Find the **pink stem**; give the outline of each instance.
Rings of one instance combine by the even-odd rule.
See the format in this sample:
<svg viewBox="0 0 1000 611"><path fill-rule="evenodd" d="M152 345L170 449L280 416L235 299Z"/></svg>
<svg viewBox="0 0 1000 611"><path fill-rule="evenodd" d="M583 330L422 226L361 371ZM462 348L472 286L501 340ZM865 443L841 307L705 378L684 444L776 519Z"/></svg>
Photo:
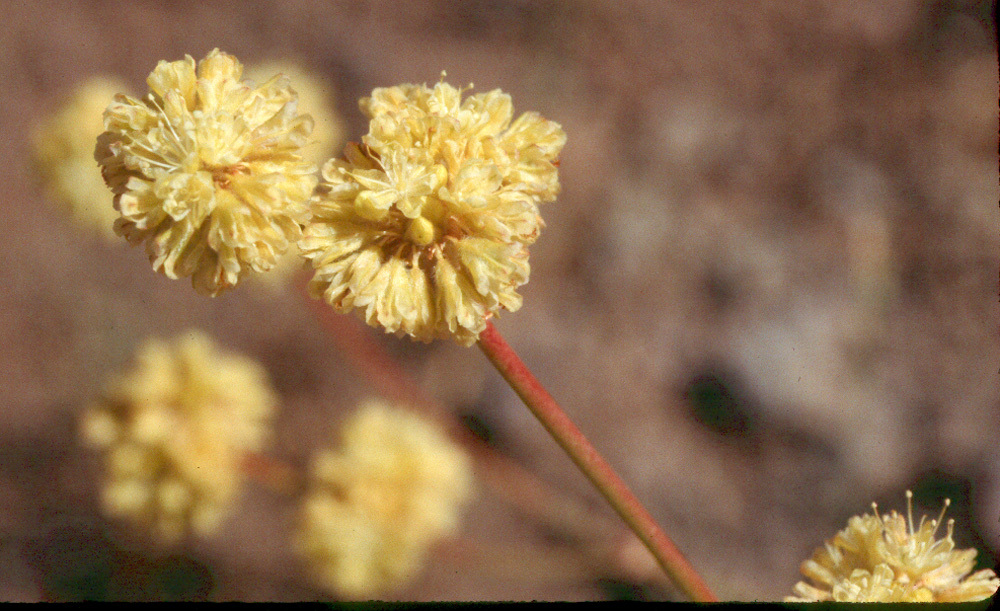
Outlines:
<svg viewBox="0 0 1000 611"><path fill-rule="evenodd" d="M714 602L718 600L711 592L704 581L617 474L585 437L490 322L477 340L480 348L535 416L651 552L668 575L692 600L699 602Z"/></svg>

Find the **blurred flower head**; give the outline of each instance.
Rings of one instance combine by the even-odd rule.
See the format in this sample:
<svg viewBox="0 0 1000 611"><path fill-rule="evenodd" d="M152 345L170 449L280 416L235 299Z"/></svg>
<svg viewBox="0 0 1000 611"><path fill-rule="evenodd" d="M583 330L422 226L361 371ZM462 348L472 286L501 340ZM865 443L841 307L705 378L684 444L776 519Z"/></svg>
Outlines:
<svg viewBox="0 0 1000 611"><path fill-rule="evenodd" d="M141 100L118 94L104 114L106 132L99 138L95 154L120 216L114 229L134 244L144 242L153 268L173 279L190 276L195 290L212 296L235 285L248 271L265 272L301 235L301 226L310 217L306 203L315 185L314 166L302 158L301 149L307 142L313 123L308 115L298 115L296 97L286 77L278 75L258 86L241 80L243 70L239 60L215 49L196 65L192 57L173 62L161 61L148 78L149 94Z"/></svg>
<svg viewBox="0 0 1000 611"><path fill-rule="evenodd" d="M850 518L847 528L830 540L801 566L802 573L814 583L798 582L794 588L795 596L785 598L789 602L837 601L842 602L965 602L985 599L994 594L1000 586L1000 580L992 570L986 569L971 574L977 552L973 549L955 551L953 538L954 520L948 522L946 535L940 539L935 538L945 510L936 520L927 521L924 516L915 528L912 517L912 494L907 490L908 510L906 518L894 511L887 515L871 514Z"/></svg>
<svg viewBox="0 0 1000 611"><path fill-rule="evenodd" d="M472 487L471 464L466 454L431 423L405 410L371 400L361 406L343 427L341 448L319 452L313 459L311 486L303 502L296 542L317 584L341 596L354 599L374 596L402 585L417 573L432 544L458 529L460 508L470 495Z"/></svg>
<svg viewBox="0 0 1000 611"><path fill-rule="evenodd" d="M316 270L310 291L343 313L360 307L368 324L424 341L448 337L470 346L500 308L515 312L522 303L516 289L529 280L528 246L536 240L543 225L538 204L554 200L559 190L557 160L566 138L560 125L528 112L514 120L510 96L498 90L462 98L462 92L441 81L432 88L410 84L374 90L371 97L360 100L360 108L371 120L362 144L349 143L342 159L331 159L323 169L323 179L311 203L314 217L299 246Z"/></svg>
<svg viewBox="0 0 1000 611"><path fill-rule="evenodd" d="M241 463L245 453L260 450L269 435L268 421L278 401L262 366L246 357L221 352L205 334L193 330L170 342L154 339L147 341L139 351L134 366L111 381L101 398L88 407L80 424L85 442L104 451L107 481L101 498L107 514L140 523L168 542L189 533L208 534L215 530L231 505L241 483Z"/></svg>
<svg viewBox="0 0 1000 611"><path fill-rule="evenodd" d="M58 109L37 125L32 134L33 154L35 165L43 180L48 196L63 207L80 228L98 233L110 241L118 239L113 230L113 225L118 216L94 158L94 142L104 130L103 112L112 97L127 88L115 78L97 76L79 85Z"/></svg>

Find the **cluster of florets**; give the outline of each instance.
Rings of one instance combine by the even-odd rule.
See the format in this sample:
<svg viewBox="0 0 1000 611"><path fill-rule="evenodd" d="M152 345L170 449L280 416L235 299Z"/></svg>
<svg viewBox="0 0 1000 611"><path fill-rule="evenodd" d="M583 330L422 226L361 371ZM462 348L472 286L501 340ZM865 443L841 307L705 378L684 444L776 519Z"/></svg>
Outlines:
<svg viewBox="0 0 1000 611"><path fill-rule="evenodd" d="M313 216L301 248L316 270L310 289L340 312L360 308L368 324L425 341L449 336L468 346L499 309L518 310L522 300L516 289L529 280L528 246L536 240L543 225L538 204L553 200L558 192L557 159L566 139L561 127L531 112L514 119L510 96L496 90L462 99L461 91L442 82L432 87L409 85L377 89L359 105L370 121L369 131L360 144L349 144L343 159L332 159L323 169L323 180L312 203Z"/></svg>
<svg viewBox="0 0 1000 611"><path fill-rule="evenodd" d="M215 50L197 65L193 59L160 63L148 79L150 93L140 100L119 94L105 112L105 128L95 153L120 215L114 229L133 243L145 243L153 268L172 278L190 276L196 289L211 296L236 285L247 273L268 271L294 243L315 269L310 291L343 313L358 308L369 324L423 341L449 337L469 346L500 310L516 311L522 303L517 290L529 278L528 250L543 226L538 205L554 200L559 191L558 158L566 138L559 125L530 112L514 118L510 96L498 90L462 98L462 91L442 82L432 87L409 85L377 89L359 104L370 121L368 134L324 165L318 189L313 167L303 155L314 120L298 113L297 96L285 76L277 76L258 86L242 79L243 67L235 58ZM339 120L323 118L323 134L339 133ZM321 149L336 137L321 137Z"/></svg>
<svg viewBox="0 0 1000 611"><path fill-rule="evenodd" d="M150 339L140 347L134 365L111 380L100 397L85 409L80 430L86 443L103 453L105 481L101 496L103 510L111 517L124 520L171 544L190 535L214 535L233 505L250 466L270 436L269 421L278 400L261 365L247 357L223 352L203 333L191 330L172 341ZM406 583L418 572L433 545L457 530L461 508L471 495L473 478L469 456L432 422L404 409L367 400L343 427L340 446L316 452L300 515L295 542L318 586L338 595L352 599L383 594Z"/></svg>
<svg viewBox="0 0 1000 611"><path fill-rule="evenodd" d="M316 185L315 167L301 156L313 124L310 116L297 113L297 97L285 76L278 75L259 86L242 79L242 65L233 57L215 50L197 65L191 57L175 62L161 62L148 78L149 94L142 100L119 94L105 112L105 131L99 139L95 154L120 215L114 229L133 243L145 243L153 268L171 278L190 277L196 290L213 296L234 285L247 273L268 271L301 235L301 226L310 219L306 201Z"/></svg>
<svg viewBox="0 0 1000 611"><path fill-rule="evenodd" d="M413 577L432 545L457 529L460 510L472 490L471 464L466 454L432 423L408 411L372 400L362 405L342 429L340 447L319 452L313 459L312 480L302 507L297 542L318 585L346 598L363 598L390 591Z"/></svg>
<svg viewBox="0 0 1000 611"><path fill-rule="evenodd" d="M113 232L113 225L119 215L112 205L100 172L94 161L95 140L104 132L103 112L112 98L127 88L114 77L99 77L89 79L78 86L59 108L36 126L32 132L33 160L49 197L63 207L73 221L88 232L93 231L109 240L121 241Z"/></svg>
<svg viewBox="0 0 1000 611"><path fill-rule="evenodd" d="M1000 581L992 570L986 569L973 573L976 549L956 550L953 538L953 521L948 522L946 536L940 539L935 538L944 513L935 520L926 521L923 517L915 529L910 509L906 518L894 511L887 515L879 515L876 509L875 515L867 514L849 519L847 527L830 540L801 566L802 573L814 583L798 582L794 588L795 596L785 599L791 602L835 601L844 602L959 602L981 600L994 594L1000 586ZM911 503L912 495L908 490L906 499Z"/></svg>
<svg viewBox="0 0 1000 611"><path fill-rule="evenodd" d="M247 357L223 352L202 332L191 331L170 342L156 339L147 341L139 351L134 366L111 381L101 397L87 408L82 421L84 440L104 452L107 480L101 499L107 513L142 525L163 539L175 540L189 533L208 534L215 531L233 503L243 478L241 463L247 453L261 450L269 436L269 420L278 401L262 366Z"/></svg>

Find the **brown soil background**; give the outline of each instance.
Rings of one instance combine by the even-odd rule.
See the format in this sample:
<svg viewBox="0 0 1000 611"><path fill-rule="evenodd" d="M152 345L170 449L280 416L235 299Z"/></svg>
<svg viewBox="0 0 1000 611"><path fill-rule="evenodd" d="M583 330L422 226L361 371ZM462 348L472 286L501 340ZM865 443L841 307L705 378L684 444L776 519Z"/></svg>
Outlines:
<svg viewBox="0 0 1000 611"><path fill-rule="evenodd" d="M245 287L213 300L151 272L141 249L117 248L80 233L46 201L28 162L28 130L77 84L94 73L117 74L139 89L155 63L220 48L248 63L294 55L331 83L352 140L366 130L355 101L375 87L439 79L512 93L516 111L535 110L562 124L570 139L561 160L562 196L544 209L547 228L532 249L532 275L521 310L496 324L724 599L775 600L791 592L802 559L871 503L903 510L905 489L915 490L917 512L935 514L948 495L959 547L979 547L981 567L994 566L1000 553L1000 396L998 346L997 46L989 2L478 1L457 2L5 2L0 30L0 120L4 225L0 248L0 599L27 601L81 597L317 600L287 544L294 502L252 484L221 535L178 550L161 550L102 518L96 506L101 471L76 440L74 418L145 337L205 328L225 346L261 359L282 396L274 453L297 466L336 433L337 424L372 387L331 344L300 295ZM610 541L574 542L484 487L466 515L460 539L440 546L416 582L389 597L412 600L595 600L619 597L677 598L664 581L589 559ZM490 431L497 448L609 525L614 517L475 348L413 342L374 334L431 396Z"/></svg>

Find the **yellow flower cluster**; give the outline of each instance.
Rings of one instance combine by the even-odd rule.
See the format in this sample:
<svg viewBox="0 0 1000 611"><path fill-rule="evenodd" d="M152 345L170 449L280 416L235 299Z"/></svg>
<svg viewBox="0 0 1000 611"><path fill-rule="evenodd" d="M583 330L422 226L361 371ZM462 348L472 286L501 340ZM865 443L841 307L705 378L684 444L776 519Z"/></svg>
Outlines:
<svg viewBox="0 0 1000 611"><path fill-rule="evenodd" d="M213 296L237 283L248 271L263 272L274 266L278 257L301 237L301 226L310 218L306 202L316 185L315 168L300 156L313 125L310 116L297 114L296 95L285 77L278 75L259 86L241 81L243 66L234 58L215 49L198 64L189 56L178 62L160 62L147 80L150 91L143 101L119 94L104 113L106 132L99 138L95 154L121 216L114 229L134 244L144 242L153 268L171 278L191 276L194 289Z"/></svg>
<svg viewBox="0 0 1000 611"><path fill-rule="evenodd" d="M209 534L217 527L238 491L241 480L241 462L246 452L260 450L269 435L268 420L277 402L262 366L246 357L220 352L209 338L200 332L187 332L173 342L150 340L140 350L134 367L111 382L101 399L89 406L82 419L82 435L90 445L104 450L108 480L101 496L106 513L142 524L167 541L175 540L187 533Z"/></svg>
<svg viewBox="0 0 1000 611"><path fill-rule="evenodd" d="M517 311L522 301L516 289L529 280L528 246L536 240L543 225L538 204L554 200L559 190L557 160L567 138L559 125L528 112L514 120L510 96L498 90L462 98L462 92L442 81L433 87L409 85L377 89L359 105L371 122L362 144L348 144L343 158L330 160L323 169L323 179L311 203L313 218L299 247L316 270L310 291L344 313L360 307L368 324L424 341L449 337L469 346L499 310Z"/></svg>
<svg viewBox="0 0 1000 611"><path fill-rule="evenodd" d="M372 400L362 405L343 428L340 450L319 452L313 461L311 487L303 503L296 542L318 585L343 597L356 599L374 596L402 585L418 571L431 545L458 528L460 507L471 494L471 467L467 456L436 427L414 414Z"/></svg>
<svg viewBox="0 0 1000 611"><path fill-rule="evenodd" d="M125 90L125 86L114 79L105 77L94 77L81 84L56 112L44 119L33 131L32 140L35 165L42 178L49 197L63 206L77 225L89 231L95 231L109 240L119 240L112 229L118 215L94 159L94 142L104 130L102 114L110 99L117 93Z"/></svg>
<svg viewBox="0 0 1000 611"><path fill-rule="evenodd" d="M368 135L346 147L344 157L327 161L320 181L304 156L309 144L322 156L341 135L340 121L327 103L328 90L294 64L266 64L253 70L256 75L276 68L295 75L309 110L316 113L320 127L310 144L313 118L298 114L298 95L281 74L258 86L244 80L241 62L217 49L196 65L190 56L175 62L160 62L147 80L150 92L141 100L118 94L107 108L95 154L120 215L113 227L133 244L144 242L153 268L171 278L190 277L196 290L213 296L236 285L247 273L271 270L295 242L315 271L309 290L343 313L360 308L368 324L423 341L450 337L465 345L472 344L498 310L517 311L522 301L516 290L529 279L528 249L543 228L539 205L554 200L559 192L558 158L567 138L560 126L530 111L514 119L511 97L498 90L462 98L463 92L441 81L432 88L410 84L376 90L359 105L370 121Z"/></svg>
<svg viewBox="0 0 1000 611"><path fill-rule="evenodd" d="M801 570L813 583L799 582L794 587L795 596L786 598L786 602L838 601L843 602L965 602L985 599L994 594L1000 586L1000 580L992 570L987 569L971 574L977 552L973 549L955 551L952 537L954 522L948 521L946 537L935 539L944 512L935 520L925 521L924 517L915 529L912 517L912 493L907 490L908 510L906 519L893 510L889 515L869 514L849 519L847 528L839 533L802 565Z"/></svg>

